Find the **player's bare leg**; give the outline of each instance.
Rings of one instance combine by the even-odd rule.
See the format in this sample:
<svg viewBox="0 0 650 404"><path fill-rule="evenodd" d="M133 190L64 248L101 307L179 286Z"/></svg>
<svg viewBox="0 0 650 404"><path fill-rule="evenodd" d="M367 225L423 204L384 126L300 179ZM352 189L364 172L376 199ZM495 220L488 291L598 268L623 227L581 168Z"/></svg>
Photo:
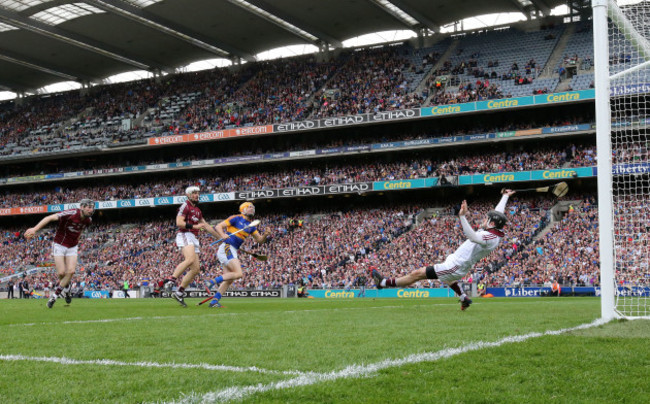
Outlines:
<svg viewBox="0 0 650 404"><path fill-rule="evenodd" d="M77 262L77 256L55 256L54 259L57 276L59 280L56 286L55 284L53 293L47 303L47 308L52 308L57 299L61 296L64 289L68 292L68 287L70 284L76 268ZM70 303L71 299L69 293L65 293L66 303Z"/></svg>
<svg viewBox="0 0 650 404"><path fill-rule="evenodd" d="M182 253L184 257L184 261L177 265L176 269L174 270L173 277L178 278L196 261L198 264L198 257L195 251L195 245L187 245L182 248Z"/></svg>
<svg viewBox="0 0 650 404"><path fill-rule="evenodd" d="M184 301L185 289L199 272L199 262L197 254L196 254L194 245L187 245L182 248L184 259L176 268L172 278L176 279L189 268L188 273L184 276L180 286L176 292L172 293L172 297L178 301L183 307L187 307Z"/></svg>
<svg viewBox="0 0 650 404"><path fill-rule="evenodd" d="M72 279L76 270L77 264L78 259L76 255L74 256L65 256L65 275L60 284L63 289L63 295L65 299L66 304L70 304L72 295L71 294Z"/></svg>
<svg viewBox="0 0 650 404"><path fill-rule="evenodd" d="M199 274L200 270L200 263L199 263L198 259L192 263L189 268L189 271L186 273L181 282L181 287L183 290L189 286L197 275Z"/></svg>

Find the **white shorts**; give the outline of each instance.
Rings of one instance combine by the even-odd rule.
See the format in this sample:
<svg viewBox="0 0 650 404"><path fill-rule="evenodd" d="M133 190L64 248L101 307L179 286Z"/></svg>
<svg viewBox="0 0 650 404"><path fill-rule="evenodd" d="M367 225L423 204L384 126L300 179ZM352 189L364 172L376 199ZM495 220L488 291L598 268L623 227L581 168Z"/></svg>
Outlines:
<svg viewBox="0 0 650 404"><path fill-rule="evenodd" d="M195 249L194 249L197 254L200 252L200 245L199 241L193 233L189 232L183 232L181 233L177 233L176 242L177 246L181 249L189 245L194 245Z"/></svg>
<svg viewBox="0 0 650 404"><path fill-rule="evenodd" d="M468 272L466 268L460 266L455 263L451 256L446 259L445 263L439 264L435 264L434 266L438 279L448 284L451 284L463 278Z"/></svg>
<svg viewBox="0 0 650 404"><path fill-rule="evenodd" d="M77 256L78 254L78 246L70 247L66 247L57 243L53 243L52 246L52 255L55 257Z"/></svg>
<svg viewBox="0 0 650 404"><path fill-rule="evenodd" d="M237 248L225 243L221 243L218 250L217 255L218 259L222 265L226 265L233 259L238 259Z"/></svg>

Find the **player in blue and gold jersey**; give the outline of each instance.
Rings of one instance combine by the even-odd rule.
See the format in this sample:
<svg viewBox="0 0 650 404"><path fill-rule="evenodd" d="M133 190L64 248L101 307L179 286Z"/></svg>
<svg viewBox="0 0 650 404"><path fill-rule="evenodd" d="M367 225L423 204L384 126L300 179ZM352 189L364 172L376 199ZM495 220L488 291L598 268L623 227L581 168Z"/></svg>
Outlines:
<svg viewBox="0 0 650 404"><path fill-rule="evenodd" d="M218 291L215 294L214 298L210 303L210 307L221 307L220 300L223 294L234 281L242 277L242 271L241 264L237 254L238 250L247 238L252 236L257 243L262 244L265 242L270 234L270 228L266 229L263 234L259 233L256 226L249 226L255 214L255 206L249 202L243 202L239 208L240 214L232 216L218 224L215 229L221 238L226 240L219 247L217 255L224 269L224 273L213 280L206 281L206 285L210 288L215 285L219 285Z"/></svg>

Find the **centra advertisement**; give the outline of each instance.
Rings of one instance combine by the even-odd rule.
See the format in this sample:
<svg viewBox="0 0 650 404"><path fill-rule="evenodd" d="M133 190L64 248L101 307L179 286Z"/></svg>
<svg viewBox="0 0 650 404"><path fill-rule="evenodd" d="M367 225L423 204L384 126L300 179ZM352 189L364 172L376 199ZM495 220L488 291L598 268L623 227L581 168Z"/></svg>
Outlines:
<svg viewBox="0 0 650 404"><path fill-rule="evenodd" d="M422 298L445 297L453 297L454 293L451 289L445 288L437 288L433 289L384 289L380 290L374 289L367 289L364 296L360 296L360 291L357 289L343 290L345 289L329 289L325 290L319 289L310 289L307 291L311 297L315 298L338 299L369 298Z"/></svg>

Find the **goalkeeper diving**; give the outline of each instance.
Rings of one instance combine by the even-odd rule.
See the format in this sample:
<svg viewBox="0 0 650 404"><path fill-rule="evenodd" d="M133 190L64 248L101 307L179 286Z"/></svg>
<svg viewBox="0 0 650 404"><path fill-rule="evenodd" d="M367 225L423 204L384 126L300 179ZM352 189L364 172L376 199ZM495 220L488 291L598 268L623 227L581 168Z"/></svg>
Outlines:
<svg viewBox="0 0 650 404"><path fill-rule="evenodd" d="M430 266L422 267L404 276L397 278L385 278L374 268L371 273L378 289L390 287L405 287L420 280L429 279L438 279L448 285L460 298L461 310L465 310L472 304L472 300L466 295L458 282L467 274L474 264L487 256L496 249L504 236L503 229L507 221L504 211L508 200L516 191L504 188L500 201L493 211L488 212L479 230L474 232L466 217L469 211L466 200L462 202L458 215L465 235L467 239L456 251L448 256L444 262Z"/></svg>

